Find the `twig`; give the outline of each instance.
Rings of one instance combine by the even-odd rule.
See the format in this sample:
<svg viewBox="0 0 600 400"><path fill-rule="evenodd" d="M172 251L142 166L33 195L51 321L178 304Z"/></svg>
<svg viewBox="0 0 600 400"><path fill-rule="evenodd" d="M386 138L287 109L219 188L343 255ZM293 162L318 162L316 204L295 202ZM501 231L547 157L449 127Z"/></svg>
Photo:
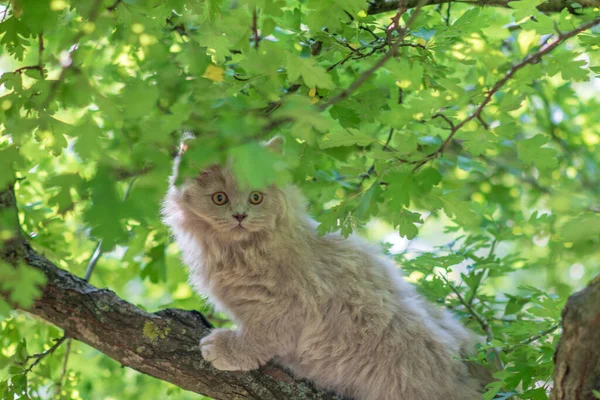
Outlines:
<svg viewBox="0 0 600 400"><path fill-rule="evenodd" d="M26 361L35 358L35 361L24 371L24 375L30 372L42 359L51 354L54 353L67 338L64 334L63 336L56 340L55 344L53 344L50 348L46 350L41 353L34 354L26 358Z"/></svg>
<svg viewBox="0 0 600 400"><path fill-rule="evenodd" d="M443 142L438 149L424 157L414 168L413 171L418 170L422 165L442 154L457 132L469 122L474 119L479 120L487 128L487 124L482 120L481 114L484 108L490 103L492 98L515 74L515 73L529 64L534 64L539 61L541 57L549 53L565 41L574 36L599 24L600 24L600 16L568 32L558 34L558 37L551 43L543 46L538 51L531 54L518 63L512 66L508 72L498 81L494 85L490 91L488 91L482 103L477 107L475 111L466 118L452 128L450 134Z"/></svg>
<svg viewBox="0 0 600 400"><path fill-rule="evenodd" d="M269 114L281 106L282 102L282 100L277 100L279 101L274 101L270 103L267 107L265 107L263 111L265 114ZM282 97L288 96L296 92L300 89L301 85L299 84L294 84L285 90L285 92Z"/></svg>
<svg viewBox="0 0 600 400"><path fill-rule="evenodd" d="M68 363L71 347L72 342L70 338L67 342L63 364L61 374L57 382L54 391L54 397L56 398L59 396L65 376L67 371Z"/></svg>
<svg viewBox="0 0 600 400"><path fill-rule="evenodd" d="M529 338L523 340L517 344L511 347L504 349L504 352L507 353L514 351L517 348L524 345L527 345L533 342L538 340L543 337L557 330L560 326L560 324L555 324L549 328Z"/></svg>
<svg viewBox="0 0 600 400"><path fill-rule="evenodd" d="M26 70L39 70L39 66L37 65L33 65L29 66L26 66L20 67L14 70L14 73L20 73Z"/></svg>
<svg viewBox="0 0 600 400"><path fill-rule="evenodd" d="M360 189L365 180L369 178L369 176L375 172L375 163L373 163L365 174L362 174L360 180L357 184L357 189ZM390 128L385 144L382 146L382 150L387 151L385 150L390 150L389 145L392 139L395 130L394 128ZM384 182L380 182L380 184L386 185L388 184Z"/></svg>
<svg viewBox="0 0 600 400"><path fill-rule="evenodd" d="M439 275L445 282L448 286L456 295L459 301L468 311L475 319L479 324L483 331L485 332L488 343L492 343L494 341L494 337L493 333L489 324L484 317L480 316L473 308L464 298L460 293L448 279L444 275ZM495 346L492 348L496 356L500 370L504 369L504 365L501 358L501 350Z"/></svg>
<svg viewBox="0 0 600 400"><path fill-rule="evenodd" d="M2 21L0 21L0 22L4 22L7 16L8 12L10 8L10 3L7 3L4 7Z"/></svg>
<svg viewBox="0 0 600 400"><path fill-rule="evenodd" d="M363 25L360 25L359 28L360 30L364 30L369 33L373 36L375 40L379 40L381 38L375 33L374 33L372 29L367 26Z"/></svg>
<svg viewBox="0 0 600 400"><path fill-rule="evenodd" d="M324 111L329 107L348 97L368 80L371 76L376 71L384 65L392 58L396 55L398 50L402 43L409 28L416 18L419 13L422 6L426 4L427 1L422 1L414 11L410 19L404 28L398 28L399 36L386 53L372 66L365 71L348 87L340 93L319 106L319 111ZM399 4L397 15L399 21L399 17L406 11L402 1Z"/></svg>
<svg viewBox="0 0 600 400"><path fill-rule="evenodd" d="M454 124L449 118L444 115L440 113L438 113L434 115L433 114L432 119L439 118L441 118L445 120L449 125L452 131L453 130L455 129Z"/></svg>
<svg viewBox="0 0 600 400"><path fill-rule="evenodd" d="M24 66L16 69L13 73L21 73L26 70L38 70L41 76L41 79L44 79L43 57L44 45L43 38L43 34L41 32L38 36L38 64L36 65Z"/></svg>
<svg viewBox="0 0 600 400"><path fill-rule="evenodd" d="M392 139L395 129L394 128L390 128L390 130L388 134L388 136L382 150L386 151L389 150L389 145Z"/></svg>
<svg viewBox="0 0 600 400"><path fill-rule="evenodd" d="M116 10L116 9L118 6L122 1L123 0L115 0L115 1L111 6L107 7L107 10L112 12L112 11Z"/></svg>
<svg viewBox="0 0 600 400"><path fill-rule="evenodd" d="M467 302L471 306L476 297L477 291L485 278L485 275L489 268L485 268L480 279L479 280L472 289L472 293ZM492 259L496 246L499 242L498 238L494 238L494 239L490 248L490 250L485 260L488 261Z"/></svg>
<svg viewBox="0 0 600 400"><path fill-rule="evenodd" d="M90 259L86 268L86 271L83 279L87 282L90 279L93 272L103 252L102 249L102 240L99 240L95 249Z"/></svg>
<svg viewBox="0 0 600 400"><path fill-rule="evenodd" d="M261 39L259 35L257 24L257 10L255 6L253 13L252 23L252 27L251 27L253 35L254 43L254 47L257 51L259 47L259 43Z"/></svg>
<svg viewBox="0 0 600 400"><path fill-rule="evenodd" d="M44 46L43 33L38 34L38 68L40 72L42 81L44 79L45 79L44 73L43 62L43 53L45 48Z"/></svg>

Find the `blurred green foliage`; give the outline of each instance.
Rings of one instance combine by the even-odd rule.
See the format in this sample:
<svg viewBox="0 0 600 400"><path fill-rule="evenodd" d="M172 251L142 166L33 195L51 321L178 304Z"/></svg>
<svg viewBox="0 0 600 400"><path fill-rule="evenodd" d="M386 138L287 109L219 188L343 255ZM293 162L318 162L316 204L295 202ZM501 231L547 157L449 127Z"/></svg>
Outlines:
<svg viewBox="0 0 600 400"><path fill-rule="evenodd" d="M484 354L490 348L503 366L484 398L547 399L561 310L568 295L585 284L600 266L600 95L599 31L585 31L513 74L495 93L480 115L454 131L483 102L489 90L519 61L600 14L597 8L544 15L535 8L539 0L512 2L512 10L447 3L404 12L400 24L412 23L407 31L390 29L390 14L368 16L364 0L214 0L194 1L172 0L13 0L0 6L0 125L0 188L19 177L17 192L23 231L46 257L81 277L98 246L101 256L91 280L94 285L109 288L146 310L174 307L203 310L217 325L229 324L189 288L175 249L158 215L179 138L186 129L195 134L181 165L184 177L211 163L231 160L239 180L252 187L293 181L304 190L322 233L340 230L344 236L357 231L379 240L383 232L396 231L387 239L400 244L400 236L414 241L392 254L428 298L451 309L487 340L477 359L487 364ZM49 349L61 332L0 302L0 393L3 398L81 399L198 398L168 384L124 368L81 343L64 344L25 374L34 354ZM38 293L44 277L30 269L0 264L0 290L10 294L10 304L27 307ZM362 85L331 104L326 103L354 83L406 33L396 55L374 72ZM257 144L279 133L287 139L285 156L277 157ZM4 221L0 235L11 234Z"/></svg>

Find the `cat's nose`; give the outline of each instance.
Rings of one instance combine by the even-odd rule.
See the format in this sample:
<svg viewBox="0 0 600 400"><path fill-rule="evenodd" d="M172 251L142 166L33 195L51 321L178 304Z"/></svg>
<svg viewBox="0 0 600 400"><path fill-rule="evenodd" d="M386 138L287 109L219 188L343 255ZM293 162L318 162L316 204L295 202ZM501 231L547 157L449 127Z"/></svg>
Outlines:
<svg viewBox="0 0 600 400"><path fill-rule="evenodd" d="M247 214L245 213L235 213L237 214L233 214L233 218L240 222L241 223L247 216Z"/></svg>

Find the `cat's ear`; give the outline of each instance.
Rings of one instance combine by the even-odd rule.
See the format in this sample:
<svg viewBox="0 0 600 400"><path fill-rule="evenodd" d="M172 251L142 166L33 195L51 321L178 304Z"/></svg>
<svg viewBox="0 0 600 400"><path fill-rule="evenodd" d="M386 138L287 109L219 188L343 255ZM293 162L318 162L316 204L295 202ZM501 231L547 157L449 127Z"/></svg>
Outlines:
<svg viewBox="0 0 600 400"><path fill-rule="evenodd" d="M285 142L284 138L280 136L275 136L264 144L266 146L265 147L279 155L283 155L284 154L284 150Z"/></svg>

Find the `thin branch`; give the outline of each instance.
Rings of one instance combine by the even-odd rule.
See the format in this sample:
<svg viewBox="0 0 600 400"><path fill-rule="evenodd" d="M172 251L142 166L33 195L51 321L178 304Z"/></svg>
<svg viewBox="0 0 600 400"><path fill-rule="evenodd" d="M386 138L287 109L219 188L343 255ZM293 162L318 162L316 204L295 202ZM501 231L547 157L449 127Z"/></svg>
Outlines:
<svg viewBox="0 0 600 400"><path fill-rule="evenodd" d="M441 118L445 120L448 124L450 126L451 130L454 130L455 128L454 124L449 118L444 115L440 113L438 113L434 115L433 114L432 119L439 118Z"/></svg>
<svg viewBox="0 0 600 400"><path fill-rule="evenodd" d="M404 28L398 28L399 36L386 53L372 66L365 71L348 87L340 93L319 106L319 110L323 111L335 104L347 98L362 85L380 68L388 62L391 58L395 57L401 45L408 30L416 18L420 11L421 6L426 4L428 0L425 0L416 8L411 17ZM406 10L406 8L402 6L402 2L400 2L396 16L401 16Z"/></svg>
<svg viewBox="0 0 600 400"><path fill-rule="evenodd" d="M121 5L122 0L115 0L115 1L111 6L107 7L107 10L112 12L113 11L117 8L120 3Z"/></svg>
<svg viewBox="0 0 600 400"><path fill-rule="evenodd" d="M28 373L43 359L47 356L55 352L68 337L64 335L56 340L55 344L53 344L50 348L46 350L41 353L34 354L27 357L26 361L30 360L35 358L35 361L24 371L24 375Z"/></svg>
<svg viewBox="0 0 600 400"><path fill-rule="evenodd" d="M44 45L43 33L38 34L38 68L40 72L42 80L43 79L45 78L44 74L43 61L43 53L45 48Z"/></svg>
<svg viewBox="0 0 600 400"><path fill-rule="evenodd" d="M254 47L257 51L258 50L261 37L259 36L257 19L257 10L255 6L253 13L252 24L252 28L251 26L253 37L254 43Z"/></svg>
<svg viewBox="0 0 600 400"><path fill-rule="evenodd" d="M61 391L63 382L67 371L69 357L72 343L72 341L70 338L67 342L63 364L61 374L59 378L56 383L56 385L54 391L54 397L58 397Z"/></svg>
<svg viewBox="0 0 600 400"><path fill-rule="evenodd" d="M361 175L361 179L360 180L357 184L357 189L360 189L365 180L369 178L375 171L375 163L373 163L368 170L367 173ZM390 128L385 144L382 146L382 150L387 151L391 150L389 146L390 143L393 137L394 132L395 130L394 128ZM388 184L384 182L380 182L380 184L386 185Z"/></svg>
<svg viewBox="0 0 600 400"><path fill-rule="evenodd" d="M281 100L271 102L268 106L263 109L264 114L269 114L271 113L281 106L282 102L282 98ZM298 84L293 84L285 90L285 92L282 97L288 96L296 92L300 89L302 85Z"/></svg>
<svg viewBox="0 0 600 400"><path fill-rule="evenodd" d="M44 48L43 35L41 32L38 36L38 65L32 65L20 67L14 70L15 75L17 73L21 74L23 71L30 70L38 70L40 74L42 79L44 79L43 55Z"/></svg>
<svg viewBox="0 0 600 400"><path fill-rule="evenodd" d="M8 12L10 8L10 3L7 3L4 7L2 20L0 22L4 22L7 16Z"/></svg>
<svg viewBox="0 0 600 400"><path fill-rule="evenodd" d="M387 151L389 150L389 145L392 139L395 129L394 128L390 128L390 130L388 134L388 136L382 150Z"/></svg>
<svg viewBox="0 0 600 400"><path fill-rule="evenodd" d="M365 25L360 25L359 28L361 30L363 30L371 34L375 40L379 40L380 38L371 28Z"/></svg>
<svg viewBox="0 0 600 400"><path fill-rule="evenodd" d="M26 70L38 70L39 72L39 66L37 65L32 65L30 66L26 66L20 67L14 70L14 73L21 73Z"/></svg>
<svg viewBox="0 0 600 400"><path fill-rule="evenodd" d="M99 240L95 249L90 259L86 268L86 271L83 279L87 282L90 279L93 272L100 258L103 253L102 248L102 240Z"/></svg>
<svg viewBox="0 0 600 400"><path fill-rule="evenodd" d="M509 71L498 81L494 85L487 93L482 103L466 118L452 128L450 133L438 149L424 157L422 160L417 163L413 170L414 172L431 160L441 155L452 140L456 133L469 122L474 119L479 120L487 129L487 125L482 119L481 115L483 110L491 101L493 96L520 70L529 64L535 64L545 55L549 53L565 41L574 36L599 24L600 24L600 16L568 32L559 34L557 38L549 44L543 46L537 51L527 56L523 60L511 67Z"/></svg>
<svg viewBox="0 0 600 400"><path fill-rule="evenodd" d="M480 279L479 280L472 289L472 293L467 302L470 305L472 305L474 300L475 300L477 293L477 291L481 285L485 278L485 274L489 271L489 268L485 268ZM493 241L488 254L485 260L486 261L488 261L492 259L497 244L498 244L499 240L496 236Z"/></svg>
<svg viewBox="0 0 600 400"><path fill-rule="evenodd" d="M486 319L474 310L474 309L464 298L461 294L447 278L442 275L438 275L443 279L450 289L454 292L457 297L459 301L468 311L478 323L483 331L485 332L488 343L492 343L494 340L494 336L490 326ZM501 370L505 368L501 358L501 350L495 346L492 348L495 354L498 364Z"/></svg>
<svg viewBox="0 0 600 400"><path fill-rule="evenodd" d="M552 333L557 330L560 326L560 324L555 324L549 328L529 338L523 340L517 344L504 350L505 354L513 351L517 348L522 346L527 345L542 338L547 335Z"/></svg>

